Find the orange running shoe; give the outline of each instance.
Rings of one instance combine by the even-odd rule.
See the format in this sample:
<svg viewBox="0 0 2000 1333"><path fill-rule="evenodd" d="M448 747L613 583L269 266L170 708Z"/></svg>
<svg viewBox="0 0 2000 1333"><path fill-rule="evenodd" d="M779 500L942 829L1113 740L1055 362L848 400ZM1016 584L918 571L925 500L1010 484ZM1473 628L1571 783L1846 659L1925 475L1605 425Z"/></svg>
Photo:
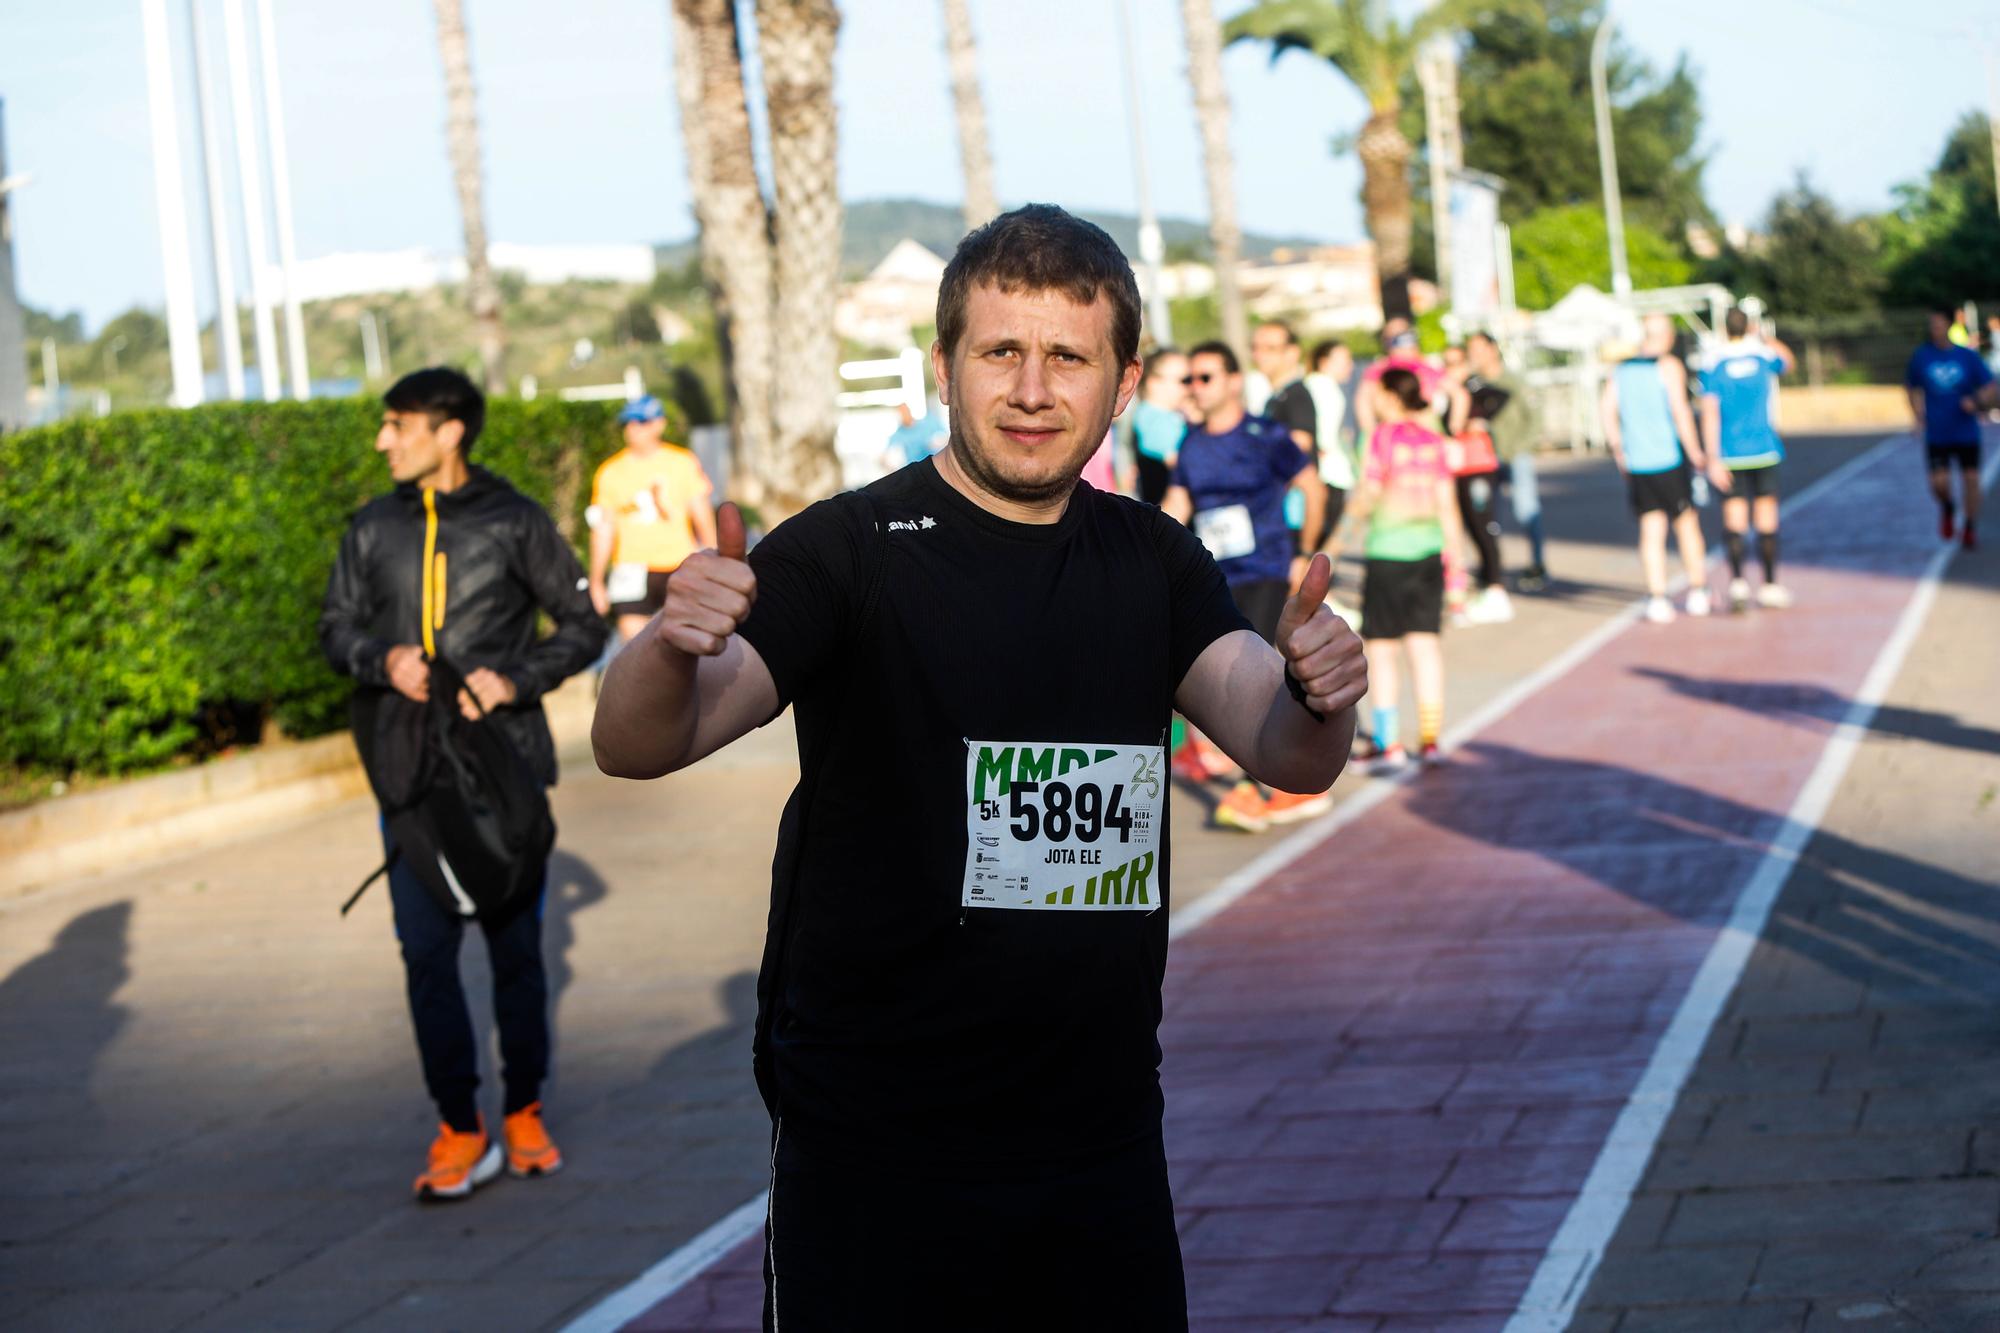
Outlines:
<svg viewBox="0 0 2000 1333"><path fill-rule="evenodd" d="M1334 806L1330 792L1309 795L1275 792L1267 799L1265 806L1266 816L1270 824L1283 824L1307 821L1329 811Z"/></svg>
<svg viewBox="0 0 2000 1333"><path fill-rule="evenodd" d="M482 1117L481 1127L475 1132L460 1132L441 1122L438 1136L429 1149L428 1167L414 1182L414 1193L419 1200L451 1200L465 1197L475 1188L494 1179L502 1168L502 1153L485 1132Z"/></svg>
<svg viewBox="0 0 2000 1333"><path fill-rule="evenodd" d="M562 1167L562 1156L545 1129L541 1116L541 1103L537 1101L519 1111L506 1116L503 1125L508 1172L517 1177L553 1174Z"/></svg>
<svg viewBox="0 0 2000 1333"><path fill-rule="evenodd" d="M1265 800L1255 784L1247 781L1236 785L1215 808L1214 821L1218 826L1252 833L1265 831L1269 824Z"/></svg>

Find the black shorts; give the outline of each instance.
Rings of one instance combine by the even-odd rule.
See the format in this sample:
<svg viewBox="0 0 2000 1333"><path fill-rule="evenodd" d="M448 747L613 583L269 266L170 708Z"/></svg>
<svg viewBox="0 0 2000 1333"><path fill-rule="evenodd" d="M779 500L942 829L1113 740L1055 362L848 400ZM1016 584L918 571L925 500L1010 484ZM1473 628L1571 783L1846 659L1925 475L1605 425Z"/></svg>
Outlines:
<svg viewBox="0 0 2000 1333"><path fill-rule="evenodd" d="M1441 628L1444 597L1444 573L1441 555L1414 561L1371 559L1365 560L1362 605L1362 632L1364 639L1395 639L1411 634L1438 634Z"/></svg>
<svg viewBox="0 0 2000 1333"><path fill-rule="evenodd" d="M1289 580L1284 579L1246 581L1230 585L1230 591L1239 610L1251 624L1256 633L1268 642L1274 642L1278 623L1290 594Z"/></svg>
<svg viewBox="0 0 2000 1333"><path fill-rule="evenodd" d="M1662 472L1629 474L1628 479L1628 493L1635 516L1657 511L1665 512L1670 519L1677 517L1692 506L1691 476L1688 467L1684 464Z"/></svg>
<svg viewBox="0 0 2000 1333"><path fill-rule="evenodd" d="M649 618L663 609L670 572L661 570L648 570L646 584L646 596L644 600L612 603L607 614L614 619L627 616L644 616Z"/></svg>
<svg viewBox="0 0 2000 1333"><path fill-rule="evenodd" d="M1325 511L1320 541L1322 546L1328 543L1338 531L1344 513L1348 495L1347 490L1328 483L1325 487Z"/></svg>
<svg viewBox="0 0 2000 1333"><path fill-rule="evenodd" d="M1977 474L1981 465L1982 447L1980 442L1959 442L1942 444L1926 443L1926 453L1928 468L1933 471L1943 471L1955 464L1962 473Z"/></svg>
<svg viewBox="0 0 2000 1333"><path fill-rule="evenodd" d="M1733 488L1726 498L1753 499L1768 497L1776 498L1780 494L1779 483L1780 466L1776 463L1757 467L1730 470Z"/></svg>
<svg viewBox="0 0 2000 1333"><path fill-rule="evenodd" d="M1028 1168L972 1182L924 1170L922 1161L898 1168L839 1161L781 1131L775 1147L766 1240L764 1329L793 1333L1020 1333L1099 1333L1104 1330L1186 1333L1185 1282L1162 1141L1157 1134L1138 1144L1052 1166Z"/></svg>

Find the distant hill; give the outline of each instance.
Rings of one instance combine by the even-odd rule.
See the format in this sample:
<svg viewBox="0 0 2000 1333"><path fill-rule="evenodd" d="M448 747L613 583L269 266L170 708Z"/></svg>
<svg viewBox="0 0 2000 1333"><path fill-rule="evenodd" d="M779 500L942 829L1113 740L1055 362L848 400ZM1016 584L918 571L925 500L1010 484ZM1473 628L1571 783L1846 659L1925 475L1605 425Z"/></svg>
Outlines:
<svg viewBox="0 0 2000 1333"><path fill-rule="evenodd" d="M964 232L958 207L913 199L880 199L849 202L846 206L842 266L853 273L865 272L879 262L900 239L908 236L940 256L949 257ZM1167 249L1191 248L1205 255L1209 249L1206 223L1181 219L1161 219L1161 229ZM1086 212L1081 215L1105 229L1127 255L1138 258L1138 219L1132 215ZM1324 238L1245 233L1243 250L1248 257L1263 257L1280 247L1304 247L1326 243ZM694 243L692 239L656 246L658 261L663 266L680 266L694 256Z"/></svg>

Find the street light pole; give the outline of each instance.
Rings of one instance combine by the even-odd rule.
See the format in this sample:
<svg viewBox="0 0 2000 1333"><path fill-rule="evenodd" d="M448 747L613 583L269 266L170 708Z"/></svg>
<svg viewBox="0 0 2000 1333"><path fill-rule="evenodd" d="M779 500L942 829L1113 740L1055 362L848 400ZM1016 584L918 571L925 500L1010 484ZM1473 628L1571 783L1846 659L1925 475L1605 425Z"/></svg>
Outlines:
<svg viewBox="0 0 2000 1333"><path fill-rule="evenodd" d="M1609 5L1593 40L1590 58L1590 71L1614 295L1628 297L1633 289L1628 264L1608 91L1607 64L1612 27Z"/></svg>
<svg viewBox="0 0 2000 1333"><path fill-rule="evenodd" d="M238 402L244 398L245 388L240 329L227 215L226 167L221 154L209 62L206 52L207 41L199 0L188 0L201 157L208 204L209 240L217 306L216 330L227 398Z"/></svg>
<svg viewBox="0 0 2000 1333"><path fill-rule="evenodd" d="M1139 214L1139 246L1149 285L1148 319L1157 345L1166 346L1172 342L1171 312L1163 281L1163 237L1152 207L1143 121L1143 106L1129 10L1129 0L1119 0L1118 11L1128 103L1128 118L1132 139Z"/></svg>

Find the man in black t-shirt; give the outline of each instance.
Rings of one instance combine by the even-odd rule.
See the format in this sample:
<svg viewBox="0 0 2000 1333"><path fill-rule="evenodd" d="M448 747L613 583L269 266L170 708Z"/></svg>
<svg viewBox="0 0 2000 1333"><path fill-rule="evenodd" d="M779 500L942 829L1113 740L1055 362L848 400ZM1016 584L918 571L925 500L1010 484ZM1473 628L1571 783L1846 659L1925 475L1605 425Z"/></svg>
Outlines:
<svg viewBox="0 0 2000 1333"><path fill-rule="evenodd" d="M687 766L794 706L803 775L781 822L760 995L756 1069L774 1120L764 1323L785 1329L1184 1329L1185 1300L1162 1142L1158 1039L1170 893L1164 740L1176 706L1254 776L1286 790L1323 791L1343 767L1367 673L1358 639L1322 605L1331 568L1316 558L1269 645L1249 629L1201 543L1157 509L1080 484L1080 471L1138 385L1139 299L1130 266L1103 231L1049 205L1033 205L997 218L963 240L941 284L933 367L952 422L948 448L857 493L822 502L777 527L746 559L740 516L723 506L718 547L682 563L662 612L609 666L593 732L599 766L611 774L646 778Z"/></svg>

